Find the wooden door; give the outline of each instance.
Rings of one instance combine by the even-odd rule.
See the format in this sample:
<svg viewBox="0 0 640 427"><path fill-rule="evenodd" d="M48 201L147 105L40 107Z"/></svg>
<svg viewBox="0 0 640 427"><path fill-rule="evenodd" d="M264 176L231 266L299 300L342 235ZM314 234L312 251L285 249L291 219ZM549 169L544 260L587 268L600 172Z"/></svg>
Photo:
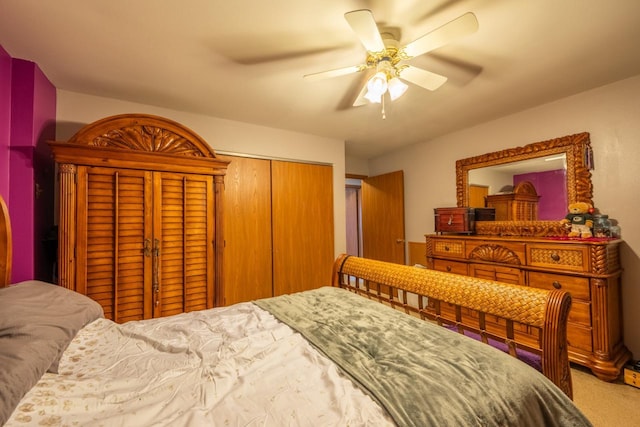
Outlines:
<svg viewBox="0 0 640 427"><path fill-rule="evenodd" d="M152 173L147 171L79 166L77 176L76 270L76 291L83 293L101 304L107 318L120 322L152 317L151 289L146 284L151 282L152 260L150 252L145 251L145 242L153 241L152 216L153 210Z"/></svg>
<svg viewBox="0 0 640 427"><path fill-rule="evenodd" d="M488 194L489 187L482 185L477 185L469 184L469 207L474 207L482 208L486 207L486 197Z"/></svg>
<svg viewBox="0 0 640 427"><path fill-rule="evenodd" d="M367 178L362 180L362 225L363 257L373 259L401 264L405 264L404 205L404 194L403 171L397 171L391 173Z"/></svg>
<svg viewBox="0 0 640 427"><path fill-rule="evenodd" d="M345 191L346 219L346 240L347 254L357 256L362 256L361 234L361 186L347 185Z"/></svg>
<svg viewBox="0 0 640 427"><path fill-rule="evenodd" d="M331 166L280 161L272 162L273 258L273 272L274 296L330 285L334 255L333 181L333 170Z"/></svg>
<svg viewBox="0 0 640 427"><path fill-rule="evenodd" d="M214 307L215 250L214 201L213 176L205 175L154 172L154 205L152 250L153 266L151 284L153 295L153 316L158 317Z"/></svg>
<svg viewBox="0 0 640 427"><path fill-rule="evenodd" d="M271 210L271 160L226 156L224 160L231 160L225 178L224 213L225 246L224 251L224 304L228 305L273 296Z"/></svg>

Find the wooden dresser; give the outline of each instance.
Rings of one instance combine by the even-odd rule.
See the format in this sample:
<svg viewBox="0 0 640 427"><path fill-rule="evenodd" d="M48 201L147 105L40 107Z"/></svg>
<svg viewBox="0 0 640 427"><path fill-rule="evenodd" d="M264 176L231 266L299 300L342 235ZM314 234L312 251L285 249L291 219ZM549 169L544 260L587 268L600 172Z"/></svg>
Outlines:
<svg viewBox="0 0 640 427"><path fill-rule="evenodd" d="M619 377L625 363L632 357L623 342L621 299L621 269L619 253L620 240L599 241L575 240L563 240L546 238L448 235L426 235L426 252L427 266L432 269L522 285L550 289L563 289L571 292L572 298L568 329L569 357L571 361L590 368L594 374L602 380L611 381Z"/></svg>

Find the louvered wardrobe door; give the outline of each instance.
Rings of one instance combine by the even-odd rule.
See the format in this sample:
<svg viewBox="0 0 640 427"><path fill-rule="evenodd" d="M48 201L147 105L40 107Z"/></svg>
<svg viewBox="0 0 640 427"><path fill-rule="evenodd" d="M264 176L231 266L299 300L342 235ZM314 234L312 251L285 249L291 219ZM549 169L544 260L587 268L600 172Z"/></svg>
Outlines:
<svg viewBox="0 0 640 427"><path fill-rule="evenodd" d="M215 228L213 176L154 172L154 253L157 257L157 263L154 269L154 317L165 316L213 307L214 301L215 254L214 249Z"/></svg>
<svg viewBox="0 0 640 427"><path fill-rule="evenodd" d="M77 261L77 290L87 295L101 304L105 312L105 316L118 322L148 318L152 316L151 292L145 284L150 283L152 262L150 250L152 235L152 172L109 168L78 167L78 178Z"/></svg>

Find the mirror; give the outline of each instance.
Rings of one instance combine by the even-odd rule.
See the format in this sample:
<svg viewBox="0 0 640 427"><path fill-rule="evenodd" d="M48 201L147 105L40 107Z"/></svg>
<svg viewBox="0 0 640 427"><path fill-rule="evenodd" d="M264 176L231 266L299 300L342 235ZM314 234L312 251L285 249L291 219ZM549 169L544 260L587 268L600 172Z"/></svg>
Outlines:
<svg viewBox="0 0 640 427"><path fill-rule="evenodd" d="M474 208L491 207L495 208L495 220L555 220L565 217L567 210L566 153L561 153L469 170L469 206ZM514 217L508 205L519 203L520 207L514 214L522 217ZM531 206L524 206L525 201L529 201ZM524 189L523 185L532 185Z"/></svg>
<svg viewBox="0 0 640 427"><path fill-rule="evenodd" d="M503 217L491 222L492 233L505 234L504 227L509 229L508 234L543 234L550 231L545 226L545 221L557 223L565 214L567 204L579 201L593 204L592 197L591 169L593 163L589 135L585 132L530 144L523 146L485 154L456 161L457 206L461 207L480 206L480 202L473 200L472 186L486 186L488 194L502 194L513 192L514 175L520 175L523 180L545 171L556 170L555 174L565 174L563 178L556 177L557 194L551 194L549 189L546 190L545 198L554 200L556 206L551 213L541 213L540 218L536 212L530 224L523 224L520 218L515 218L520 225L513 230L513 221L505 221ZM477 231L487 227L483 220L476 224ZM539 225L540 230L522 230L521 227L530 228ZM558 206L563 206L561 217Z"/></svg>

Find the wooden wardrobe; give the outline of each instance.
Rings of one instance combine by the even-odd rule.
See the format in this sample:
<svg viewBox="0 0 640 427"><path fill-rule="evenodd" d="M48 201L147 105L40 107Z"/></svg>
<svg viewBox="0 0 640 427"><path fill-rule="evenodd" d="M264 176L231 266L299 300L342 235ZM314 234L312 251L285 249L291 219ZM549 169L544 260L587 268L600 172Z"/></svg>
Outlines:
<svg viewBox="0 0 640 427"><path fill-rule="evenodd" d="M521 181L515 188L513 192L502 194L486 195L486 207L495 208L495 221L538 221L538 204L540 197L537 193L535 186L529 181Z"/></svg>
<svg viewBox="0 0 640 427"><path fill-rule="evenodd" d="M58 281L60 285L87 295L101 304L107 318L120 322L164 316L222 305L222 256L223 252L222 211L224 177L228 162L220 159L205 141L183 125L161 117L138 114L128 114L108 117L85 126L68 141L50 143L58 167L59 187L59 220Z"/></svg>

